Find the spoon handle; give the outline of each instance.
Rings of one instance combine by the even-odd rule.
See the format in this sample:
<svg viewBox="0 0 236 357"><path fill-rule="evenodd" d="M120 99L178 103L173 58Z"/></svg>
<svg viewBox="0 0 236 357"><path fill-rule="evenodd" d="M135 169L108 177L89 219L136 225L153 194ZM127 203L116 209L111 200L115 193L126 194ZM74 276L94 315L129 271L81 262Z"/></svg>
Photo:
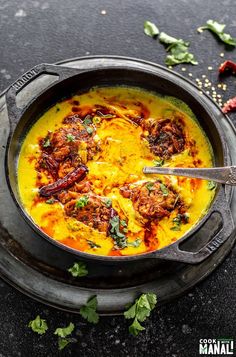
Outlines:
<svg viewBox="0 0 236 357"><path fill-rule="evenodd" d="M236 185L236 166L229 166L225 167L201 168L182 168L176 167L172 168L172 167L143 167L143 173L148 174L155 174L170 175L187 177L203 179L210 180L212 181L229 185Z"/></svg>

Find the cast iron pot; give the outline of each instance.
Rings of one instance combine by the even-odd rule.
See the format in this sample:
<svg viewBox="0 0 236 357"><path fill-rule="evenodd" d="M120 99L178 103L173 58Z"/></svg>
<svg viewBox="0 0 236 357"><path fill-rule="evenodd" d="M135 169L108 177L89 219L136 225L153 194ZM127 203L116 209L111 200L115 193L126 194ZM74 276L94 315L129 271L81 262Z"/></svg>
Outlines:
<svg viewBox="0 0 236 357"><path fill-rule="evenodd" d="M18 158L22 142L31 127L44 111L62 99L68 97L77 92L85 92L93 86L121 85L134 86L154 91L160 94L173 96L182 100L193 110L212 145L215 159L215 166L226 166L227 149L223 132L216 119L206 106L200 94L196 97L196 90L193 91L192 85L172 72L160 67L154 70L150 70L139 68L134 68L128 65L120 65L118 60L117 65L95 68L87 70L82 70L61 66L46 64L38 65L27 72L12 84L6 93L6 97L10 126L10 130L5 160L5 169L8 186L14 201L25 220L39 235L53 244L84 259L93 259L105 263L118 263L135 261L147 258L176 261L194 264L199 263L206 259L227 240L233 231L234 225L224 186L218 186L215 197L207 214L186 234L182 238L170 245L159 250L138 255L121 257L113 256L112 257L93 255L75 250L51 238L38 227L24 209L18 192L17 171ZM43 74L58 75L58 80L49 86L32 100L23 108L18 108L16 99L17 95L26 84ZM209 242L195 252L181 249L182 244L192 238L216 212L221 216L222 223L218 231L211 237Z"/></svg>

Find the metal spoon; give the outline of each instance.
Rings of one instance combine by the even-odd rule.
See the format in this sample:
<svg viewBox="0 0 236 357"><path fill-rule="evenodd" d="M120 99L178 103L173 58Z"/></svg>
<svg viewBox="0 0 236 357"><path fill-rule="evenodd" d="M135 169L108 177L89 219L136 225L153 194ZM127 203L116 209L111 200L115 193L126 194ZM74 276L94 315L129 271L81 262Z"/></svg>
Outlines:
<svg viewBox="0 0 236 357"><path fill-rule="evenodd" d="M175 168L169 167L143 167L143 173L148 174L153 174L170 175L187 177L203 179L210 180L212 181L229 185L236 185L236 166L229 166L225 167L201 168L185 168L173 167Z"/></svg>

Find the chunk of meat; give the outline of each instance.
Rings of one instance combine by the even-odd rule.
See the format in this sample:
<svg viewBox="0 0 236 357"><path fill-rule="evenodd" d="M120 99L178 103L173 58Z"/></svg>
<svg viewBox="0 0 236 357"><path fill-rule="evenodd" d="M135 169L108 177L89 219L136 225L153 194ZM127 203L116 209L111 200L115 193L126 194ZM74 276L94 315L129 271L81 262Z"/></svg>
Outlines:
<svg viewBox="0 0 236 357"><path fill-rule="evenodd" d="M149 141L151 151L156 155L162 158L166 159L170 158L174 154L179 153L183 151L185 146L185 138L182 126L179 122L168 119L160 120L158 121L153 119L149 119L142 122L142 126L144 130L148 132L147 140Z"/></svg>
<svg viewBox="0 0 236 357"><path fill-rule="evenodd" d="M108 233L109 225L110 218L113 213L113 209L107 207L105 202L104 197L99 196L90 192L91 193L85 194L78 194L76 199L72 199L64 205L65 213L69 216L76 218L78 221L82 222L87 225L102 232ZM85 203L81 205L79 203L81 201Z"/></svg>
<svg viewBox="0 0 236 357"><path fill-rule="evenodd" d="M174 192L173 187L163 185L161 182L158 181L154 182L146 182L133 188L123 190L120 190L124 197L128 197L128 192L130 198L132 201L135 211L139 213L142 217L148 220L160 219L164 217L169 216L171 211L174 210L176 204L178 199L178 194Z"/></svg>

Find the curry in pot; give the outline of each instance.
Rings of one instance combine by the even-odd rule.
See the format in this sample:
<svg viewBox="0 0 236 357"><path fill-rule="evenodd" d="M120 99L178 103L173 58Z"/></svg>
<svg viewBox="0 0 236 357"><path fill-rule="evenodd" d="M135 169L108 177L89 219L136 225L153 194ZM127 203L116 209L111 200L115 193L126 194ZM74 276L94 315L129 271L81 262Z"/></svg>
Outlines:
<svg viewBox="0 0 236 357"><path fill-rule="evenodd" d="M24 208L38 227L53 239L77 250L93 254L109 256L135 255L162 248L179 239L195 225L206 213L215 193L214 187L204 180L171 176L147 175L142 172L143 166L209 167L213 165L212 149L208 140L190 109L183 102L171 97L162 97L150 92L136 88L121 87L95 87L85 93L76 95L58 103L41 116L28 132L21 149L18 166L18 182L20 195Z"/></svg>

